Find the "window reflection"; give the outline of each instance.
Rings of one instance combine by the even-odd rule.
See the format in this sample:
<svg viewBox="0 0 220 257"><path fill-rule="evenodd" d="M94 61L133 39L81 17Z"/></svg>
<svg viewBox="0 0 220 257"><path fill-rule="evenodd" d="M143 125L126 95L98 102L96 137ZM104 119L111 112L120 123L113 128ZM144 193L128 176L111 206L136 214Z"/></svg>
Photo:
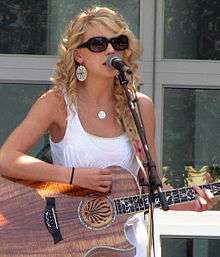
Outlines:
<svg viewBox="0 0 220 257"><path fill-rule="evenodd" d="M4 142L9 135L19 123L23 120L30 109L32 104L36 101L39 96L49 89L48 85L12 84L0 84L0 108L1 112L0 119L0 147ZM38 143L30 150L30 153L36 155L40 150L47 142L47 137L45 134L45 138L41 138Z"/></svg>
<svg viewBox="0 0 220 257"><path fill-rule="evenodd" d="M168 180L167 182L176 187L187 186L193 184L202 184L216 181L220 181L220 140L219 136L220 120L220 90L210 89L168 88L167 86L164 91L164 114L163 147L163 171Z"/></svg>
<svg viewBox="0 0 220 257"><path fill-rule="evenodd" d="M45 54L47 49L46 44L47 26L46 28L47 16L47 3L45 0L31 1L15 1L5 0L1 1L0 10L0 53L9 54L21 53L24 54Z"/></svg>
<svg viewBox="0 0 220 257"><path fill-rule="evenodd" d="M171 59L203 59L220 60L220 1L212 0L204 0L200 1L196 0L165 0L165 18L164 22L165 26L164 31L164 58Z"/></svg>
<svg viewBox="0 0 220 257"><path fill-rule="evenodd" d="M139 34L139 12L140 0L134 0L133 1L127 0L119 1L105 0L107 1L87 0L82 1L80 0L40 0L36 1L24 0L17 1L5 0L0 3L0 53L7 54L35 54L39 55L56 54L58 42L63 34L66 25L70 19L83 9L93 5L106 6L118 10L125 18L131 26L137 37Z"/></svg>

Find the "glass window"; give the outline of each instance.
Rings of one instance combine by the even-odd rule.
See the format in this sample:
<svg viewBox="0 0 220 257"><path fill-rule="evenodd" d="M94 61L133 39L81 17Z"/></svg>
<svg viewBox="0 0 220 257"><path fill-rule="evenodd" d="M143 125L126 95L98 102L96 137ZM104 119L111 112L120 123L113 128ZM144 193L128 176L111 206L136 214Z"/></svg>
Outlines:
<svg viewBox="0 0 220 257"><path fill-rule="evenodd" d="M203 59L220 60L220 1L212 0L205 0L201 1L195 0L165 0L164 27L164 58L171 59Z"/></svg>
<svg viewBox="0 0 220 257"><path fill-rule="evenodd" d="M5 0L1 3L0 12L0 53L9 54L36 54L41 55L56 54L57 49L57 45L64 31L64 28L68 21L82 9L86 8L95 4L105 6L113 7L120 11L131 26L136 35L139 36L139 7L140 5L139 0L132 0L134 1L126 0L122 1L118 0L108 0L104 1L86 0L83 1L79 0L41 0L35 1L25 0L17 1Z"/></svg>
<svg viewBox="0 0 220 257"><path fill-rule="evenodd" d="M162 257L219 257L220 248L219 239L214 239L208 238L210 239L200 238L180 238L162 237L161 243L162 249Z"/></svg>
<svg viewBox="0 0 220 257"><path fill-rule="evenodd" d="M0 84L0 107L1 111L0 120L0 147L8 136L13 130L24 118L29 110L31 106L42 93L48 90L49 86L47 85L33 85L27 84L29 85L21 84ZM30 151L31 154L36 155L40 150L47 142L47 137L45 134L45 138L42 138Z"/></svg>
<svg viewBox="0 0 220 257"><path fill-rule="evenodd" d="M47 1L44 0L32 1L25 0L21 1L9 0L1 1L0 12L0 53L7 54L46 54L47 50Z"/></svg>
<svg viewBox="0 0 220 257"><path fill-rule="evenodd" d="M177 187L187 186L193 184L202 184L216 181L220 181L220 139L219 135L220 123L220 90L214 89L201 89L179 88L165 87L164 92L164 118L163 122L164 126L163 135L163 171L169 182L172 186Z"/></svg>

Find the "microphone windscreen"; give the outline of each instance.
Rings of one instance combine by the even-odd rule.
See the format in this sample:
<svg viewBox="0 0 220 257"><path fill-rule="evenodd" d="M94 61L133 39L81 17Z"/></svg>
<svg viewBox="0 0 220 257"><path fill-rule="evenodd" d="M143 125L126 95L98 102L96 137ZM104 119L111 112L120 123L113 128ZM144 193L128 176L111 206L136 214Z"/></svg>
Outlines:
<svg viewBox="0 0 220 257"><path fill-rule="evenodd" d="M107 58L106 62L107 66L114 69L115 67L114 68L113 63L116 59L118 61L122 61L122 59L118 56L114 54L110 55L107 57Z"/></svg>

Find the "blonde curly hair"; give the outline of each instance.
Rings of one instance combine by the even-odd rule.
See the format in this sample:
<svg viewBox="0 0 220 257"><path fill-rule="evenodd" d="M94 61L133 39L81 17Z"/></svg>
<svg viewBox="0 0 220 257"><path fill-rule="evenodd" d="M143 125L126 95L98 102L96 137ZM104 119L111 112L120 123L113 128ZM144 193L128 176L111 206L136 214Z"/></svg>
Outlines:
<svg viewBox="0 0 220 257"><path fill-rule="evenodd" d="M132 77L129 78L128 88L132 93L136 93L136 85L138 84L139 78L137 75L137 70L138 66L136 62L141 55L142 51L139 42L136 38L123 18L118 12L106 7L93 7L86 10L77 15L68 25L59 47L59 61L57 62L54 75L51 79L55 90L66 93L69 99L69 104L74 104L77 108L77 80L75 75L75 71L77 67L77 63L74 59L74 52L81 43L84 33L88 30L89 26L99 24L103 25L110 30L119 35L122 34L127 36L129 40L129 48L123 51L123 59L128 66L129 66L133 73ZM123 119L124 126L126 127L132 123L132 118L128 109L127 100L124 90L119 84L118 80L115 79L114 91L116 119L120 124Z"/></svg>

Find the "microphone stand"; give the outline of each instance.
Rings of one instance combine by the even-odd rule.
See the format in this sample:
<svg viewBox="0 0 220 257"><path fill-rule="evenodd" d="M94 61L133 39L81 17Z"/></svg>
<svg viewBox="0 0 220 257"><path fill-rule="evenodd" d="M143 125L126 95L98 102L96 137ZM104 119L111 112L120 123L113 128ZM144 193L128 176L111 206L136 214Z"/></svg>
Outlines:
<svg viewBox="0 0 220 257"><path fill-rule="evenodd" d="M119 75L118 73L117 77L122 87L124 88L126 96L127 96L128 104L134 120L145 154L145 158L143 162L143 165L145 172L142 172L142 179L140 175L137 177L139 185L142 187L142 193L147 193L147 186L149 189L149 205L155 202L154 192L157 191L159 200L162 208L163 210L167 210L170 208L169 207L164 194L162 191L162 183L158 173L156 169L156 165L150 154L144 129L143 125L139 116L136 110L137 110L138 106L137 105L137 98L135 94L135 96L130 93L127 86L128 85L128 81L125 75L125 72L119 70Z"/></svg>
<svg viewBox="0 0 220 257"><path fill-rule="evenodd" d="M130 93L127 86L128 85L128 81L126 77L125 72L120 69L117 77L122 87L124 88L130 110L132 114L144 151L145 157L142 164L143 168L139 169L143 172L141 174L138 172L137 180L141 189L141 194L147 193L147 186L149 189L148 194L149 206L149 211L144 212L144 216L149 212L148 229L147 250L147 256L150 257L151 255L151 250L152 248L155 257L154 236L154 232L153 209L155 201L155 197L154 193L156 190L161 206L163 210L168 210L169 208L168 204L166 200L165 195L162 191L162 183L158 173L156 169L156 164L152 159L149 150L145 133L144 128L142 122L141 115L137 113L138 107L138 102L137 96Z"/></svg>

